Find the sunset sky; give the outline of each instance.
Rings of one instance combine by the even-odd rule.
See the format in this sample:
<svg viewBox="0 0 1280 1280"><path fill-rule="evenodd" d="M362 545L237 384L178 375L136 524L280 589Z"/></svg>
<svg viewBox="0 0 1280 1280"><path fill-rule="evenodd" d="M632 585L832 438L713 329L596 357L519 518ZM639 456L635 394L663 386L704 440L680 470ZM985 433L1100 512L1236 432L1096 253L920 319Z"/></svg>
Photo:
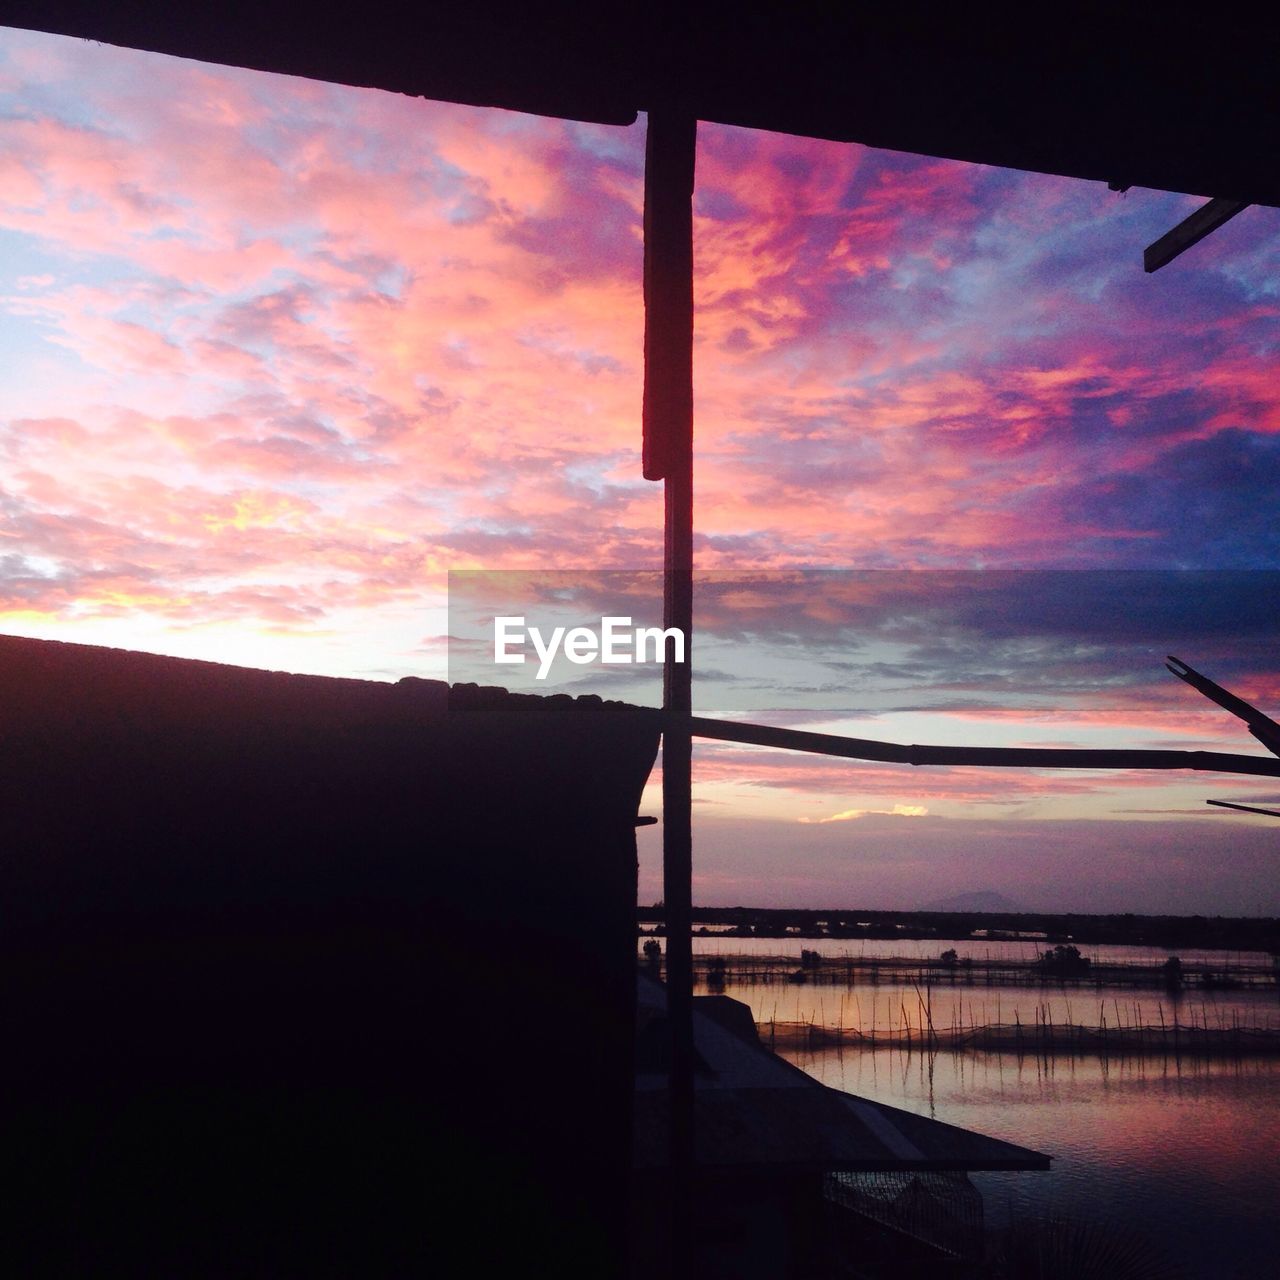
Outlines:
<svg viewBox="0 0 1280 1280"><path fill-rule="evenodd" d="M0 631L322 674L445 677L448 570L652 570L661 566L662 489L640 478L641 222L644 127L591 126L404 98L0 29ZM700 127L696 201L696 564L723 577L771 571L747 626L706 594L700 711L906 741L1196 747L1262 753L1240 725L1162 670L1170 651L1280 717L1274 579L1280 564L1279 210L1251 208L1157 275L1142 274L1141 251L1200 200L704 124ZM1029 908L1280 914L1280 822L1209 811L1204 798L1280 798L1280 783L1207 775L1109 777L901 769L706 745L696 753L696 897L702 902L914 907L961 890L997 889ZM659 896L656 828L642 832L641 900ZM820 592L794 570L977 571L831 578Z"/></svg>

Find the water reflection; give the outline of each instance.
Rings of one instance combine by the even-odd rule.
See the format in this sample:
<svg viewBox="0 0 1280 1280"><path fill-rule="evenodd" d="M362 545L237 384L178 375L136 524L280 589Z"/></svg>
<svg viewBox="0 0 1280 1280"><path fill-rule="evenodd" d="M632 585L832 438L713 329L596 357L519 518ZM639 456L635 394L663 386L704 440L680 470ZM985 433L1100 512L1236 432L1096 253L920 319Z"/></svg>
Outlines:
<svg viewBox="0 0 1280 1280"><path fill-rule="evenodd" d="M855 1051L846 1049L784 1054L803 1069L832 1086L1051 1153L1055 1158L1052 1174L975 1174L987 1200L989 1222L999 1226L1015 1215L1054 1211L1075 1217L1106 1221L1151 1238L1205 1280L1273 1274L1280 1247L1280 1064L1273 1059L1128 1058L1122 1059Z"/></svg>
<svg viewBox="0 0 1280 1280"><path fill-rule="evenodd" d="M1280 1034L1280 999L1275 988L1229 991L1098 988L1087 983L1066 986L1054 984L1011 986L889 982L856 985L780 981L725 984L723 992L750 1005L758 1022L811 1025L822 1028L843 1028L881 1036L905 1027L915 1030L933 1028L939 1032L996 1025L1033 1027L1046 1021L1057 1027L1077 1025L1115 1029L1193 1027L1221 1030L1252 1028Z"/></svg>
<svg viewBox="0 0 1280 1280"><path fill-rule="evenodd" d="M821 942L822 965L794 982L790 963L736 966L754 979L734 981L731 963L723 992L748 1004L768 1038L768 1023L853 1031L842 1048L782 1048L778 1052L828 1085L1053 1154L1052 1174L974 1174L986 1199L989 1224L996 1227L1050 1213L1108 1225L1124 1235L1141 1237L1196 1278L1226 1280L1275 1274L1280 1246L1280 1056L1230 1052L1207 1057L1184 1051L1190 1037L1153 1035L1143 1056L1123 1050L1112 1034L1107 1053L1047 1054L1009 1053L975 1051L921 1052L929 1026L938 1032L995 1025L1028 1027L1189 1028L1219 1033L1219 1049L1241 1046L1236 1030L1255 1027L1268 1034L1250 1043L1280 1042L1280 999L1271 958L1257 953L1179 952L1186 964L1236 972L1246 985L1234 990L1195 985L1178 989L1148 980L1127 985L1017 977L992 960L1034 964L1040 951L1036 942L948 942L975 965L938 976L931 967L882 966L875 981L849 962L874 957L937 961L937 941ZM696 938L698 954L800 958L813 939ZM1095 965L1160 964L1172 953L1150 947L1082 947ZM883 1047L885 1033L900 1041L906 1028L912 1047ZM981 961L988 961L987 980L974 980ZM879 1042L858 1045L857 1031Z"/></svg>

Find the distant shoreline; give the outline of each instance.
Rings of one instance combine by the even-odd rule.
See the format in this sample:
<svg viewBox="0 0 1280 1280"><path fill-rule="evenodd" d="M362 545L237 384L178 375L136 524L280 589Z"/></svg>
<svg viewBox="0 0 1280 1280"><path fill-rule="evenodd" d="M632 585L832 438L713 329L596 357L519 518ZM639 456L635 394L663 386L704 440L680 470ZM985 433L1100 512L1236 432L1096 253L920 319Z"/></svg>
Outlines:
<svg viewBox="0 0 1280 1280"><path fill-rule="evenodd" d="M1125 914L1096 915L1067 913L952 911L891 911L733 907L694 907L693 928L728 937L799 938L815 940L971 940L1147 946L1172 950L1187 949L1265 952L1280 956L1280 919L1273 917L1172 916ZM661 933L666 921L661 904L637 909L637 922L640 933Z"/></svg>

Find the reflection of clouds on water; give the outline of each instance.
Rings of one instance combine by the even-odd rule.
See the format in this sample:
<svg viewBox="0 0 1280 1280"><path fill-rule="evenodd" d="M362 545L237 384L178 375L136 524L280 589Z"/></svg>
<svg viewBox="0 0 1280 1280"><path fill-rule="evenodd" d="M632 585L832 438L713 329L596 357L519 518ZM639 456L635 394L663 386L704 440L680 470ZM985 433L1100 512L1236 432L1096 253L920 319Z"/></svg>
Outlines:
<svg viewBox="0 0 1280 1280"><path fill-rule="evenodd" d="M1014 1216L1034 1217L1047 1213L1130 1226L1166 1248L1198 1280L1214 1280L1270 1274L1280 1242L1275 1206L1280 1200L1280 1171L1273 1157L1280 1146L1280 1062L1273 1059L1049 1059L1003 1055L908 1054L898 1051L857 1052L846 1049L784 1055L828 1085L1050 1153L1055 1161L1049 1174L972 1174L984 1195L989 1225L1000 1226Z"/></svg>
<svg viewBox="0 0 1280 1280"><path fill-rule="evenodd" d="M1217 993L1189 992L1179 997L1148 988L1137 992L1042 988L1038 986L913 985L899 980L844 986L778 981L748 985L729 982L724 992L751 1005L757 1020L856 1029L882 1036L907 1026L913 1033L931 1024L940 1035L956 1027L1014 1026L1017 1021L1030 1035L1041 1020L1057 1026L1157 1027L1190 1024L1216 1029L1236 1025L1280 1032L1280 1009L1274 989Z"/></svg>

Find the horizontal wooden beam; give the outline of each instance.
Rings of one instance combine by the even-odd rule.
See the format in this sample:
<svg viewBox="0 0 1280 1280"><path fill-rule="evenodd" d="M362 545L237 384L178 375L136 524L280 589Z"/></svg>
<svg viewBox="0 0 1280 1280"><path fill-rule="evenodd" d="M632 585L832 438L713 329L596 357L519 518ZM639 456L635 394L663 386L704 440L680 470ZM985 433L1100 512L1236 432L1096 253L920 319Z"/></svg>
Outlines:
<svg viewBox="0 0 1280 1280"><path fill-rule="evenodd" d="M1144 250L1144 271L1150 273L1159 269L1201 240L1247 207L1247 202L1214 197Z"/></svg>
<svg viewBox="0 0 1280 1280"><path fill-rule="evenodd" d="M836 757L914 765L1110 770L1192 770L1280 777L1280 760L1268 757L1205 751L1118 749L1003 748L901 744L691 716L689 724L693 737L807 752Z"/></svg>

